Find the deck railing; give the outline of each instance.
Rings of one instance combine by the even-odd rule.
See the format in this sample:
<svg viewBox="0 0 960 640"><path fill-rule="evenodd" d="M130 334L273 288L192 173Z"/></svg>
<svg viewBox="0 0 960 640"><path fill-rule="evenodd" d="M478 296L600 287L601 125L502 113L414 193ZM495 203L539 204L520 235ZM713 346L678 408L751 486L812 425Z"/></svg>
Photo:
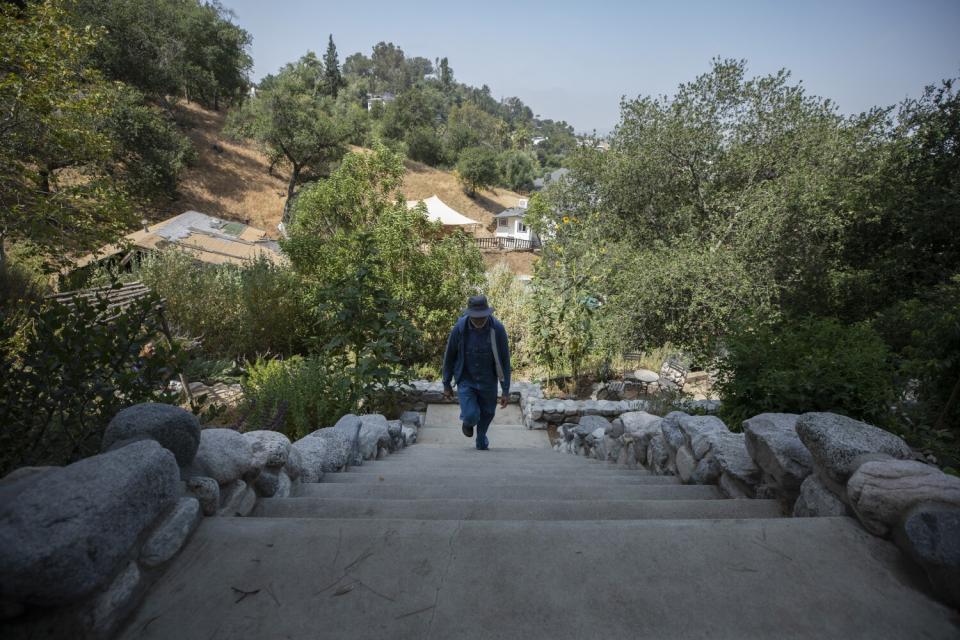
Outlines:
<svg viewBox="0 0 960 640"><path fill-rule="evenodd" d="M541 246L539 241L535 241L499 236L493 237L473 238L477 245L482 250L530 251L537 249Z"/></svg>

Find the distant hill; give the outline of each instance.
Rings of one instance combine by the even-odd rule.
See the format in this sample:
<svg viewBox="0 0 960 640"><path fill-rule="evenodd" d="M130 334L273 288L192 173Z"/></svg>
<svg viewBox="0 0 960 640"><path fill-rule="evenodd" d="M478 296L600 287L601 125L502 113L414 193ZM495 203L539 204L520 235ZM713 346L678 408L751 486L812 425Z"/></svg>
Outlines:
<svg viewBox="0 0 960 640"><path fill-rule="evenodd" d="M177 116L186 134L193 142L198 152L197 163L184 173L178 189L179 196L166 211L157 212L157 217L166 218L190 209L228 220L235 220L263 229L272 237L278 237L277 226L281 218L286 192L286 181L282 175L283 167L276 167L274 176L270 176L268 158L251 145L231 141L222 134L226 113L208 110L188 102ZM435 195L464 215L481 223L477 236L493 236L494 214L517 204L520 194L501 188L480 193L474 198L467 197L453 173L440 170L418 162L406 160L407 171L402 188L407 200L423 199ZM484 255L488 266L505 261L516 274L530 274L536 257L531 253L493 254Z"/></svg>

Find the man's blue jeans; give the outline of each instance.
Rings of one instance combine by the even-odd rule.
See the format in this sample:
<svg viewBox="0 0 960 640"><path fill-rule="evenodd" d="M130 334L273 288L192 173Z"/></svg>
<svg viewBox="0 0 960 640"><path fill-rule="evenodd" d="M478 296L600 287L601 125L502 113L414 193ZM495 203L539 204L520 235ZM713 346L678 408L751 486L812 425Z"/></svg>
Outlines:
<svg viewBox="0 0 960 640"><path fill-rule="evenodd" d="M469 380L459 382L457 388L460 407L460 418L464 425L476 427L475 441L477 449L487 449L489 445L487 430L494 417L498 398L498 388L496 382L492 385L477 384Z"/></svg>

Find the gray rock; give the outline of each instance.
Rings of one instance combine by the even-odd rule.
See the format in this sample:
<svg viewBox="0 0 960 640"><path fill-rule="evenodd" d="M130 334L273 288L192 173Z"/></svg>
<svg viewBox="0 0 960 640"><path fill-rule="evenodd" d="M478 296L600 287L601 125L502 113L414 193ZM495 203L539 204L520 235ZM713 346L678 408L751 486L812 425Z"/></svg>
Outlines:
<svg viewBox="0 0 960 640"><path fill-rule="evenodd" d="M135 562L130 562L123 571L118 574L108 589L95 600L89 614L89 625L97 637L110 637L112 633L135 607L142 593L142 584L141 573Z"/></svg>
<svg viewBox="0 0 960 640"><path fill-rule="evenodd" d="M714 443L711 449L711 455L717 462L722 472L736 479L745 486L752 487L759 483L761 474L759 468L753 462L746 449L744 433L735 433L723 432L713 435Z"/></svg>
<svg viewBox="0 0 960 640"><path fill-rule="evenodd" d="M876 535L884 536L899 522L910 508L919 503L934 502L960 508L960 478L945 474L935 467L914 461L892 460L865 462L851 476L847 486L847 494L851 507L865 528Z"/></svg>
<svg viewBox="0 0 960 640"><path fill-rule="evenodd" d="M283 498L290 497L293 493L293 485L294 483L285 472L282 471L278 473L278 485L273 497L278 498Z"/></svg>
<svg viewBox="0 0 960 640"><path fill-rule="evenodd" d="M390 439L387 421L383 415L379 414L369 414L360 417L361 423L361 428L359 434L359 449L361 456L365 459L374 459L379 449L389 447Z"/></svg>
<svg viewBox="0 0 960 640"><path fill-rule="evenodd" d="M186 473L186 477L201 476L213 478L222 485L240 479L254 471L252 448L250 442L240 433L231 429L215 428L201 430L200 445L195 458Z"/></svg>
<svg viewBox="0 0 960 640"><path fill-rule="evenodd" d="M9 473L0 480L0 500L7 501L11 500L23 490L30 486L31 482L39 478L41 474L61 467L53 466L32 466L30 467L21 467L14 470Z"/></svg>
<svg viewBox="0 0 960 640"><path fill-rule="evenodd" d="M683 446L676 451L675 460L677 474L684 483L690 483L696 466L696 461L688 447Z"/></svg>
<svg viewBox="0 0 960 640"><path fill-rule="evenodd" d="M10 472L0 480L0 486L9 486L15 483L28 478L37 479L38 475L61 467L53 466L26 466L17 468Z"/></svg>
<svg viewBox="0 0 960 640"><path fill-rule="evenodd" d="M794 505L793 517L831 517L847 515L847 507L839 498L825 487L817 476L812 474L805 479L801 486L800 495Z"/></svg>
<svg viewBox="0 0 960 640"><path fill-rule="evenodd" d="M334 472L343 470L351 464L352 460L353 442L344 432L331 429L322 429L310 435L327 440L327 446L324 458L320 461L320 470L324 472Z"/></svg>
<svg viewBox="0 0 960 640"><path fill-rule="evenodd" d="M252 453L252 466L258 469L266 468L281 468L286 465L291 444L287 436L279 432L267 430L258 430L244 433L243 437L250 442Z"/></svg>
<svg viewBox="0 0 960 640"><path fill-rule="evenodd" d="M187 479L186 484L187 491L197 499L200 505L203 515L208 516L212 516L216 514L219 508L220 502L220 486L213 478L197 476Z"/></svg>
<svg viewBox="0 0 960 640"><path fill-rule="evenodd" d="M104 433L101 450L106 452L119 442L147 437L156 441L165 448L173 452L180 467L186 467L192 462L198 450L201 438L201 430L199 420L190 412L173 405L157 403L142 403L127 408L119 412L109 423Z"/></svg>
<svg viewBox="0 0 960 640"><path fill-rule="evenodd" d="M576 430L579 425L576 423L569 422L571 423L564 423L559 426L558 430L563 436L564 440L572 441L576 435Z"/></svg>
<svg viewBox="0 0 960 640"><path fill-rule="evenodd" d="M610 423L606 428L606 436L613 438L617 438L621 437L624 433L625 429L623 422L619 417Z"/></svg>
<svg viewBox="0 0 960 640"><path fill-rule="evenodd" d="M653 434L660 432L660 426L663 420L661 417L642 411L631 411L621 414L619 418L622 422L624 426L625 432L635 436L646 435L652 437Z"/></svg>
<svg viewBox="0 0 960 640"><path fill-rule="evenodd" d="M402 430L402 422L399 420L393 420L387 421L388 429L388 434L392 437L390 438L400 437Z"/></svg>
<svg viewBox="0 0 960 640"><path fill-rule="evenodd" d="M672 475L672 469L669 468L669 456L665 439L662 434L652 436L647 448L646 467L653 473L661 475Z"/></svg>
<svg viewBox="0 0 960 640"><path fill-rule="evenodd" d="M84 459L65 467L42 474L10 500L0 494L0 598L43 606L63 605L77 600L106 583L126 558L142 533L177 499L180 489L178 465L173 453L151 439Z"/></svg>
<svg viewBox="0 0 960 640"><path fill-rule="evenodd" d="M697 484L717 484L721 474L722 470L716 458L710 456L699 460L690 476L690 482Z"/></svg>
<svg viewBox="0 0 960 640"><path fill-rule="evenodd" d="M241 517L248 515L255 505L256 501L256 494L252 487L242 480L237 480L232 483L221 487L221 495L222 505L217 515L230 517L235 516Z"/></svg>
<svg viewBox="0 0 960 640"><path fill-rule="evenodd" d="M585 438L597 430L605 431L610 422L601 416L592 415L590 416L581 416L575 429L574 433L582 438Z"/></svg>
<svg viewBox="0 0 960 640"><path fill-rule="evenodd" d="M708 434L727 433L729 431L725 424L718 418L714 416L682 416L678 422L679 426L685 437L686 442L690 447L695 457L702 457L702 455L698 456L696 450L693 449L693 442L699 438Z"/></svg>
<svg viewBox="0 0 960 640"><path fill-rule="evenodd" d="M745 486L738 480L725 473L721 473L717 484L723 494L732 499L748 499L752 497L749 488Z"/></svg>
<svg viewBox="0 0 960 640"><path fill-rule="evenodd" d="M193 497L181 498L159 526L154 530L141 549L140 556L141 563L147 567L153 567L165 563L176 554L199 523L201 516L199 501Z"/></svg>
<svg viewBox="0 0 960 640"><path fill-rule="evenodd" d="M309 435L292 443L292 449L296 449L302 461L302 472L300 476L301 482L308 483L313 483L321 481L325 472L323 468L334 455L331 451L331 439L314 435Z"/></svg>
<svg viewBox="0 0 960 640"><path fill-rule="evenodd" d="M585 438L586 442L595 446L602 441L605 435L605 428L599 428L595 430Z"/></svg>
<svg viewBox="0 0 960 640"><path fill-rule="evenodd" d="M894 538L899 547L925 570L936 594L954 607L960 607L960 509L947 507L935 504L919 504L910 510L895 531Z"/></svg>
<svg viewBox="0 0 960 640"><path fill-rule="evenodd" d="M258 496L266 498L275 497L280 485L280 475L287 476L284 472L275 468L264 468L254 481L252 485Z"/></svg>
<svg viewBox="0 0 960 640"><path fill-rule="evenodd" d="M796 431L797 414L773 413L763 413L743 422L747 451L756 464L767 473L784 492L796 496L803 481L812 471L813 461L811 454L803 444Z"/></svg>
<svg viewBox="0 0 960 640"><path fill-rule="evenodd" d="M881 429L847 417L831 413L805 413L798 418L796 426L797 433L817 464L831 480L843 486L855 469L853 464L855 459L863 454L880 453L896 458L904 459L911 457L911 450L902 439Z"/></svg>
<svg viewBox="0 0 960 640"><path fill-rule="evenodd" d="M407 411L402 413L399 419L402 424L417 429L422 428L422 418L419 413L411 411Z"/></svg>
<svg viewBox="0 0 960 640"><path fill-rule="evenodd" d="M288 459L286 464L283 469L290 479L294 481L298 480L303 472L303 459L300 451L294 448L291 442L291 447L288 453Z"/></svg>
<svg viewBox="0 0 960 640"><path fill-rule="evenodd" d="M404 442L405 446L409 446L416 443L418 431L415 427L405 425L402 429L402 435Z"/></svg>
<svg viewBox="0 0 960 640"><path fill-rule="evenodd" d="M685 437L679 426L679 420L688 415L681 412L670 412L663 419L661 423L661 432L665 438L665 442L672 454L685 445Z"/></svg>
<svg viewBox="0 0 960 640"><path fill-rule="evenodd" d="M621 440L617 438L613 438L605 434L602 441L603 452L604 454L603 459L610 461L617 461L623 449L623 444Z"/></svg>
<svg viewBox="0 0 960 640"><path fill-rule="evenodd" d="M359 438L363 424L360 418L352 414L348 414L341 417L331 429L336 432L342 433L352 444L352 457L351 464L356 465L361 465L364 459L360 452Z"/></svg>

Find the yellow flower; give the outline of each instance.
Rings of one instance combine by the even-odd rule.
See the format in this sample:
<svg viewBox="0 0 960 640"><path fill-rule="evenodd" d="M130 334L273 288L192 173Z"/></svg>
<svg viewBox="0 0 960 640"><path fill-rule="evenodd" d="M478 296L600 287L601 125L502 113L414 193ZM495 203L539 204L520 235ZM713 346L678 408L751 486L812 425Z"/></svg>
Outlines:
<svg viewBox="0 0 960 640"><path fill-rule="evenodd" d="M567 224L570 222L570 218L567 216L565 216L562 218L563 224Z"/></svg>

